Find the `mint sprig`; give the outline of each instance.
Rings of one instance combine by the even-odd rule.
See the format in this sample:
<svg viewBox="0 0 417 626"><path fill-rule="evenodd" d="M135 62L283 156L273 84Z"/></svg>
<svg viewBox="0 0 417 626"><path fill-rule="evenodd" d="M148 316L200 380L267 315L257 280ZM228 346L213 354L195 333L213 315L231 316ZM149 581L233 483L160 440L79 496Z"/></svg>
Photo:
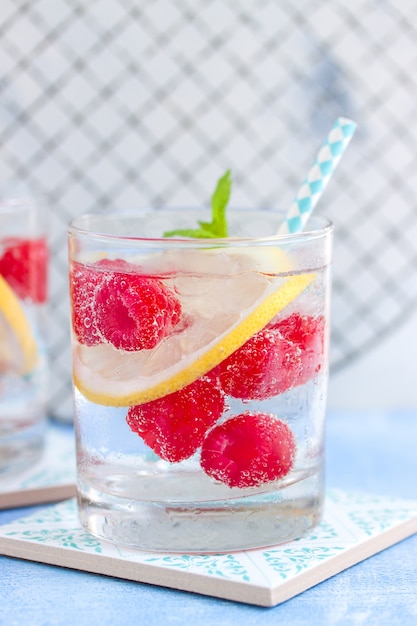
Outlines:
<svg viewBox="0 0 417 626"><path fill-rule="evenodd" d="M211 222L198 221L199 228L193 229L178 229L164 232L164 237L172 237L176 236L194 238L224 238L228 236L228 230L226 216L226 208L230 198L232 183L230 169L218 180L216 188L211 198L212 220Z"/></svg>

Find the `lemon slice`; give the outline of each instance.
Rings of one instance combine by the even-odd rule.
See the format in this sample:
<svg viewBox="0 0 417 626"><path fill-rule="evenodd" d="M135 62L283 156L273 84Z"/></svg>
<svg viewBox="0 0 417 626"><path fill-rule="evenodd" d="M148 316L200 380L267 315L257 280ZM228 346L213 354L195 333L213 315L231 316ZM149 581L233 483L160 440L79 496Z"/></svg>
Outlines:
<svg viewBox="0 0 417 626"><path fill-rule="evenodd" d="M37 358L37 347L29 323L17 297L4 278L0 274L0 372L12 371L18 374L24 374L30 372L36 364Z"/></svg>
<svg viewBox="0 0 417 626"><path fill-rule="evenodd" d="M222 282L218 276L194 279L192 289L201 288L201 295L191 290L192 279L184 277L184 285L177 276L175 283L180 296L190 291L188 312L192 320L182 332L175 333L166 338L154 350L143 350L132 353L118 351L108 344L89 347L76 343L73 350L73 375L75 386L89 400L102 405L120 407L144 403L177 391L208 372L240 347L305 290L314 278L313 274L294 275L284 279L272 278L256 272L234 274ZM228 308L225 304L224 293L233 304ZM205 311L209 305L211 310Z"/></svg>

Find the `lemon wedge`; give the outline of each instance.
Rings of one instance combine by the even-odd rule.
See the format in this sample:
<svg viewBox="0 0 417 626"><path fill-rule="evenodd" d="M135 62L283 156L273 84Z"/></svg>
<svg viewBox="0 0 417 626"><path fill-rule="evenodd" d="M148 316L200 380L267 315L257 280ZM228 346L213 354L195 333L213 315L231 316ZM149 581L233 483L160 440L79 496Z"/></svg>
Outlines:
<svg viewBox="0 0 417 626"><path fill-rule="evenodd" d="M30 325L17 297L14 292L2 276L0 274L0 372L11 371L18 374L25 374L31 371L35 365L37 360L37 351L36 342L33 336Z"/></svg>
<svg viewBox="0 0 417 626"><path fill-rule="evenodd" d="M86 399L101 405L119 407L141 404L177 391L208 372L240 347L304 291L314 278L313 274L302 274L279 279L255 272L241 272L221 280L217 274L205 279L195 278L193 283L191 278L176 276L175 285L180 297L189 295L187 313L190 319L186 328L167 337L154 349L130 353L117 350L107 343L96 346L85 346L74 341L73 354L73 377L75 385Z"/></svg>

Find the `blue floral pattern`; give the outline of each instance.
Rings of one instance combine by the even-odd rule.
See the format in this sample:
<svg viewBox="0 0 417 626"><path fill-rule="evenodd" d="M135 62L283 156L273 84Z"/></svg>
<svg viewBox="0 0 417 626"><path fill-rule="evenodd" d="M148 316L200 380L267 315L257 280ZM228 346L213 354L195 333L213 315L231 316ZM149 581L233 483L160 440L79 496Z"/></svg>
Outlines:
<svg viewBox="0 0 417 626"><path fill-rule="evenodd" d="M250 581L250 574L246 566L234 555L229 554L225 555L181 555L179 556L171 555L160 557L154 556L144 559L148 563L154 563L163 566L186 570L201 571L208 575L223 578L239 578L243 581Z"/></svg>
<svg viewBox="0 0 417 626"><path fill-rule="evenodd" d="M87 531L79 531L71 532L64 528L57 528L52 530L39 528L38 530L26 530L21 533L14 532L8 533L8 537L18 536L22 539L32 542L40 543L87 552L103 553L101 542Z"/></svg>
<svg viewBox="0 0 417 626"><path fill-rule="evenodd" d="M304 547L299 549L293 548L278 550L272 550L264 553L266 563L278 574L281 579L285 580L294 576L304 570L316 565L320 562L328 559L345 550L343 546L323 547Z"/></svg>

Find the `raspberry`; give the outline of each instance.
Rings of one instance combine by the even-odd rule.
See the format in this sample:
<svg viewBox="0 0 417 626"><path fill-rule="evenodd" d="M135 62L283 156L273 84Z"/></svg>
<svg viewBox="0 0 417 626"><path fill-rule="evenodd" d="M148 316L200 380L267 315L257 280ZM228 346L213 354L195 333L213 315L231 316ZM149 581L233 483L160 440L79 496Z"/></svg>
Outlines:
<svg viewBox="0 0 417 626"><path fill-rule="evenodd" d="M251 338L240 348L213 370L212 374L218 377L221 386L227 395L244 400L263 400L284 392L291 388L305 383L317 374L322 367L324 336L324 317L315 318L293 314L286 319L270 324Z"/></svg>
<svg viewBox="0 0 417 626"><path fill-rule="evenodd" d="M202 378L195 381L181 390L151 402L129 408L126 419L131 430L141 436L145 443L159 456L163 459L172 462L179 462L192 456L201 444L208 429L219 419L225 408L223 393L206 378Z"/></svg>
<svg viewBox="0 0 417 626"><path fill-rule="evenodd" d="M242 488L258 486L283 477L290 471L294 461L296 446L292 431L284 422L271 415L259 413L245 413L233 417L219 425L213 427L203 441L201 453L201 465L204 471L211 477L229 486Z"/></svg>
<svg viewBox="0 0 417 626"><path fill-rule="evenodd" d="M105 274L91 266L83 265L74 261L70 279L70 294L72 306L72 324L74 332L80 342L88 346L95 345L102 342L96 327L94 311L93 307L95 292L97 287L105 278Z"/></svg>
<svg viewBox="0 0 417 626"><path fill-rule="evenodd" d="M273 329L265 328L256 334L212 371L212 375L218 377L222 389L230 396L244 400L262 400L284 392L294 385L300 372L301 364L300 350L296 345L283 338L279 332Z"/></svg>
<svg viewBox="0 0 417 626"><path fill-rule="evenodd" d="M317 374L322 367L324 351L325 320L323 316L316 317L304 316L295 313L287 318L275 324L273 328L279 332L283 337L300 348L302 365L297 380L298 385L305 383Z"/></svg>
<svg viewBox="0 0 417 626"><path fill-rule="evenodd" d="M95 297L94 306L96 317L96 324L99 334L116 348L127 351L134 351L154 348L163 338L171 333L180 320L181 314L181 305L173 292L169 289L158 279L137 274L117 272L113 274L110 278L99 285Z"/></svg>
<svg viewBox="0 0 417 626"><path fill-rule="evenodd" d="M102 339L99 333L96 325L94 305L95 295L99 286L111 277L111 272L117 269L126 270L133 266L121 259L112 260L108 259L102 259L90 265L86 265L74 261L70 277L70 289L72 308L72 325L78 340L84 345L91 346L102 343Z"/></svg>
<svg viewBox="0 0 417 626"><path fill-rule="evenodd" d="M45 238L32 239L10 238L2 241L5 251L0 260L0 273L13 289L19 298L24 299L30 299L37 304L45 303L47 296L48 246Z"/></svg>

